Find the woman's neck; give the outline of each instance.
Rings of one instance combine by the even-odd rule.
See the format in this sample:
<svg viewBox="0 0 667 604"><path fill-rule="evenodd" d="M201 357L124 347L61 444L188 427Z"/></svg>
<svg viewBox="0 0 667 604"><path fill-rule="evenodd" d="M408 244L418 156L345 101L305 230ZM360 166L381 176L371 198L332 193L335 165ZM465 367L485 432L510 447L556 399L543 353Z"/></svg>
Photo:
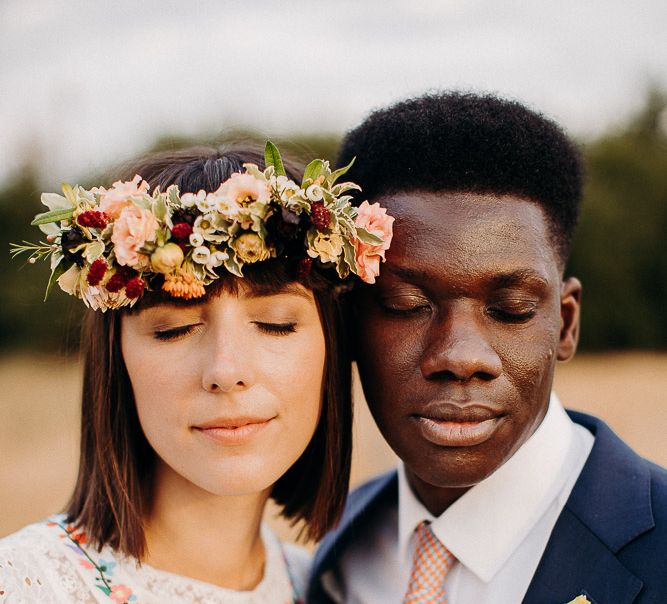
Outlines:
<svg viewBox="0 0 667 604"><path fill-rule="evenodd" d="M147 551L142 561L156 568L235 590L251 590L261 581L264 573L265 551L260 536L260 528L262 515L269 493L263 492L237 496L217 496L202 490L169 469L159 468L150 515L145 524Z"/></svg>

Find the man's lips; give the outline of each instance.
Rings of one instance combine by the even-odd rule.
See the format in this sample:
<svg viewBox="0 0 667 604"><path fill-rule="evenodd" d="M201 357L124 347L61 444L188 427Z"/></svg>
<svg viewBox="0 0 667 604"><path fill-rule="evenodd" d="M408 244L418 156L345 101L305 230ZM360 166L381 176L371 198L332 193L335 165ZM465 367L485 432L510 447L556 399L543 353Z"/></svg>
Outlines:
<svg viewBox="0 0 667 604"><path fill-rule="evenodd" d="M493 407L482 404L461 404L444 403L430 405L425 409L411 416L423 438L436 445L447 447L462 447L478 445L489 439L503 422L505 417L503 413Z"/></svg>
<svg viewBox="0 0 667 604"><path fill-rule="evenodd" d="M243 444L262 431L275 417L237 417L235 418L220 418L195 425L192 429L196 432L221 444L230 445L238 445Z"/></svg>

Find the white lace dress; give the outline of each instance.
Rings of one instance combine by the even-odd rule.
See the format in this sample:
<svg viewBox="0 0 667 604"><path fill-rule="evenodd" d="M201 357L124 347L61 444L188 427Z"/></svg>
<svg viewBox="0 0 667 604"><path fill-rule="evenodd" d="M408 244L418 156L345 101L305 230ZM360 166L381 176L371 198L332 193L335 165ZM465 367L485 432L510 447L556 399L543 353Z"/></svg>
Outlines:
<svg viewBox="0 0 667 604"><path fill-rule="evenodd" d="M158 604L174 603L203 604L286 604L302 601L309 562L308 554L299 547L280 543L268 526L262 526L262 538L266 551L265 573L261 582L252 591L234 591L143 565L138 566L135 559L124 557L106 546L99 554L95 548L87 548L85 534L65 525L63 516L54 516L47 521L31 525L5 538L0 540L0 604L32 603L47 604Z"/></svg>

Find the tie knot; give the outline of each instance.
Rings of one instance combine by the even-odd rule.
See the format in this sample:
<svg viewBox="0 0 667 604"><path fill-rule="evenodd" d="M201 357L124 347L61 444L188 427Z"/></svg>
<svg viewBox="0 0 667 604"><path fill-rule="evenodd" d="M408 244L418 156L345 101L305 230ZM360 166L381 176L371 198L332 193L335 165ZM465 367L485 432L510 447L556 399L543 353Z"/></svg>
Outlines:
<svg viewBox="0 0 667 604"><path fill-rule="evenodd" d="M439 604L446 603L446 596L444 584L445 578L454 560L454 556L435 535L428 521L422 521L415 530L415 544L412 570L407 591L403 600L403 604Z"/></svg>

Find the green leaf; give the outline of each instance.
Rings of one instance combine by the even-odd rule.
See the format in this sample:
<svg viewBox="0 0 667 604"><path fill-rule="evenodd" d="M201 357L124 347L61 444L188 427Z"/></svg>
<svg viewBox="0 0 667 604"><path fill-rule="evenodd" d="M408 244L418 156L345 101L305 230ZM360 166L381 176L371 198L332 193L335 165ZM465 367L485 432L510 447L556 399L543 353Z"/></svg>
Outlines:
<svg viewBox="0 0 667 604"><path fill-rule="evenodd" d="M85 246L84 255L87 261L92 264L96 260L104 253L105 247L104 242L97 240Z"/></svg>
<svg viewBox="0 0 667 604"><path fill-rule="evenodd" d="M356 227L357 236L362 242L373 245L379 245L383 243L383 241L381 238L362 227Z"/></svg>
<svg viewBox="0 0 667 604"><path fill-rule="evenodd" d="M344 175L352 166L357 158L354 157L349 164L332 172L328 182L334 183L337 179Z"/></svg>
<svg viewBox="0 0 667 604"><path fill-rule="evenodd" d="M56 222L72 218L74 212L74 208L63 209L57 209L36 215L34 219L30 224L34 226Z"/></svg>
<svg viewBox="0 0 667 604"><path fill-rule="evenodd" d="M286 176L286 174L280 153L277 147L272 142L267 140L265 148L265 160L266 166L273 166L275 170L275 174L278 176Z"/></svg>
<svg viewBox="0 0 667 604"><path fill-rule="evenodd" d="M46 302L53 285L61 275L65 272L70 268L72 263L63 262L64 256L53 268L48 282L44 297L44 302Z"/></svg>
<svg viewBox="0 0 667 604"><path fill-rule="evenodd" d="M303 188L308 180L314 181L321 175L324 163L322 159L315 159L308 164L305 169L302 181L302 186Z"/></svg>
<svg viewBox="0 0 667 604"><path fill-rule="evenodd" d="M96 588L97 587L108 596L111 594L111 590L107 587L104 585L96 584Z"/></svg>
<svg viewBox="0 0 667 604"><path fill-rule="evenodd" d="M344 257L345 262L356 275L356 271L357 273L356 256L355 250L350 242L346 240L343 245Z"/></svg>

